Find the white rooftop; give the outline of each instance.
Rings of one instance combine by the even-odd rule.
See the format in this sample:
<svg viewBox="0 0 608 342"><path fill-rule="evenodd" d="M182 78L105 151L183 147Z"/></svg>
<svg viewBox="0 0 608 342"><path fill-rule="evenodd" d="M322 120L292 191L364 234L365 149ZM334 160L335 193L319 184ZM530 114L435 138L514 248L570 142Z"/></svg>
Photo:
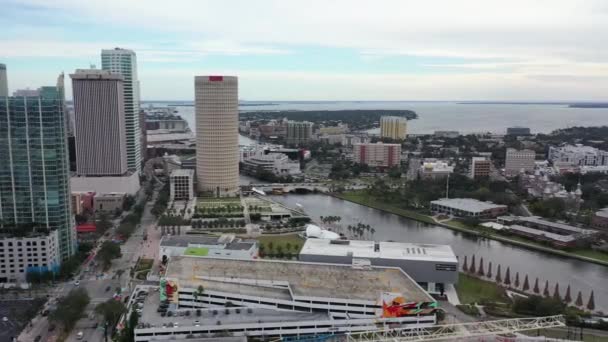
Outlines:
<svg viewBox="0 0 608 342"><path fill-rule="evenodd" d="M348 256L350 252L354 258L375 258L426 261L453 262L458 262L452 248L448 245L420 244L413 243L391 242L378 242L380 248L376 251L375 246L376 242L372 241L346 240L335 241L324 239L307 239L299 254L317 255L338 256Z"/></svg>
<svg viewBox="0 0 608 342"><path fill-rule="evenodd" d="M507 207L504 205L500 205L490 202L486 202L468 198L453 198L449 199L441 199L430 202L434 204L470 212L482 212L486 210L490 210L499 207Z"/></svg>
<svg viewBox="0 0 608 342"><path fill-rule="evenodd" d="M194 170L190 169L176 169L172 171L170 176L173 177L193 177L194 175Z"/></svg>
<svg viewBox="0 0 608 342"><path fill-rule="evenodd" d="M608 208L604 208L596 212L596 216L607 218L608 218Z"/></svg>

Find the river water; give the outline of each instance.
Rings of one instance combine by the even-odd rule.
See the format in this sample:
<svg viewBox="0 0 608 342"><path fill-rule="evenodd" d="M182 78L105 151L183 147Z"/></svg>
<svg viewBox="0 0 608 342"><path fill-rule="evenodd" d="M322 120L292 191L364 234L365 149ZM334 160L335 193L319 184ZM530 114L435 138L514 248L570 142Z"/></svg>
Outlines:
<svg viewBox="0 0 608 342"><path fill-rule="evenodd" d="M359 222L371 225L376 231L373 237L375 240L420 243L446 244L451 246L461 261L466 254L470 257L475 253L477 261L483 256L487 269L487 261L493 262L493 271L495 275L497 264L502 265L503 277L507 266L511 268L512 282L516 272L520 272L520 281L523 285L524 276L528 273L531 288L538 276L542 292L545 280L549 280L551 295L556 281L560 286L560 294L564 296L567 285L571 285L573 301L578 291L582 291L585 304L592 289L595 293L596 309L608 309L608 267L598 265L536 251L529 250L492 240L477 238L441 227L422 223L329 196L318 194L298 195L290 194L283 196L270 196L272 199L291 207L299 203L308 215L318 222L320 216L336 215L342 218L341 225L345 227Z"/></svg>

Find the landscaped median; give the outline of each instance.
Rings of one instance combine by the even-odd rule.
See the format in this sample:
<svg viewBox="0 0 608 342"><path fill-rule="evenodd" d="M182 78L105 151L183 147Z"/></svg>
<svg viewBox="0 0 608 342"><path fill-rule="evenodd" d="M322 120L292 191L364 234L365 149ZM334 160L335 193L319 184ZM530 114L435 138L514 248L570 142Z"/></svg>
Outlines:
<svg viewBox="0 0 608 342"><path fill-rule="evenodd" d="M530 249L532 249L567 257L573 258L606 266L608 266L608 254L590 250L578 250L568 251L556 249L537 242L519 237L509 237L501 235L489 229L473 227L461 221L452 220L441 222L437 222L433 217L410 210L399 208L391 204L380 201L376 198L365 193L365 191L352 191L350 192L330 194L331 196L379 210L426 223L440 226L464 233L492 239Z"/></svg>

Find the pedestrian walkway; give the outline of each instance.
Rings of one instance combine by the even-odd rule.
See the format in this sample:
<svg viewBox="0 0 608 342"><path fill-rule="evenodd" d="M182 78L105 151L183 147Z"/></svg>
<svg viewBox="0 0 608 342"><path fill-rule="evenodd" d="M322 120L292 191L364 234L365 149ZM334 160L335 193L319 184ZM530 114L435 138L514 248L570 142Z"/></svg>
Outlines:
<svg viewBox="0 0 608 342"><path fill-rule="evenodd" d="M459 300L458 295L455 288L453 284L447 284L445 287L445 294L447 298L449 303L453 305L459 305L461 304Z"/></svg>

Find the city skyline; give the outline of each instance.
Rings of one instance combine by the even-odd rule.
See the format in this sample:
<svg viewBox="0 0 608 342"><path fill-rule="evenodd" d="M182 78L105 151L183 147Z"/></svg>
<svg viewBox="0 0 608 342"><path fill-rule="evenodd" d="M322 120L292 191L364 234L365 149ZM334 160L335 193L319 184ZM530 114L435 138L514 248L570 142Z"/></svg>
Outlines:
<svg viewBox="0 0 608 342"><path fill-rule="evenodd" d="M8 0L0 17L8 34L0 42L4 48L1 62L7 64L10 91L39 84L53 74L99 64L98 50L118 46L134 50L138 55L143 100L191 100L194 93L191 77L202 74L237 75L241 80L241 98L248 100L607 100L604 90L608 83L608 68L605 51L600 48L608 30L608 6L601 1L543 1L532 3L520 1L506 3L495 1L432 2L410 1L373 3L335 2L331 4L320 2L295 3L289 6L263 1L252 4L245 2L220 3L184 1L180 6L162 2L145 3L120 3L121 10L99 15L106 7L120 6L111 1L82 3L63 0L50 5L37 0L18 1Z"/></svg>

